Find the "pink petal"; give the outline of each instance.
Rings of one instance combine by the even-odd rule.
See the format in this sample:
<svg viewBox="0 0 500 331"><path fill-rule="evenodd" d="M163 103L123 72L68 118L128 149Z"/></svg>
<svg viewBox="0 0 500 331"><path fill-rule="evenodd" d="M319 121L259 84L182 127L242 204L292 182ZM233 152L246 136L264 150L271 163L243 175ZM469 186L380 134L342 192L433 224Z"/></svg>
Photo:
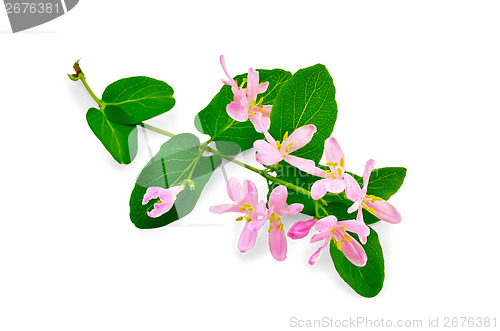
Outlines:
<svg viewBox="0 0 500 331"><path fill-rule="evenodd" d="M326 159L327 161L335 163L340 167L340 160L344 158L344 154L338 142L335 138L332 137L325 140L325 153ZM341 166L342 172L345 168L345 164L344 163L342 167Z"/></svg>
<svg viewBox="0 0 500 331"><path fill-rule="evenodd" d="M311 243L314 243L323 240L331 238L332 234L329 229L327 229L312 236L310 240Z"/></svg>
<svg viewBox="0 0 500 331"><path fill-rule="evenodd" d="M152 218L156 218L164 214L169 211L172 208L173 204L173 200L172 202L166 203L156 203L153 210L147 212L147 215Z"/></svg>
<svg viewBox="0 0 500 331"><path fill-rule="evenodd" d="M257 152L256 156L256 160L260 163L264 165L271 165L275 164L279 162L283 159L282 156L276 148L276 147L267 142L263 140L258 140L254 142L254 147Z"/></svg>
<svg viewBox="0 0 500 331"><path fill-rule="evenodd" d="M321 219L315 224L315 229L321 232L322 231L330 230L334 227L337 222L337 218L335 216L331 215Z"/></svg>
<svg viewBox="0 0 500 331"><path fill-rule="evenodd" d="M273 189L273 190L270 195L268 203L269 208L274 207L274 210L280 213L280 211L284 210L286 206L286 202L288 193L286 187L282 185L280 185Z"/></svg>
<svg viewBox="0 0 500 331"><path fill-rule="evenodd" d="M317 170L318 169L315 165L314 161L298 157L291 155L286 155L282 158L290 164L303 171L309 173L314 174Z"/></svg>
<svg viewBox="0 0 500 331"><path fill-rule="evenodd" d="M182 186L174 186L170 188L169 189L174 196L176 196L185 188Z"/></svg>
<svg viewBox="0 0 500 331"><path fill-rule="evenodd" d="M164 203L174 203L176 199L178 193L183 190L183 186L175 186L173 187L168 189L160 190L159 192L159 196L160 200Z"/></svg>
<svg viewBox="0 0 500 331"><path fill-rule="evenodd" d="M323 179L316 181L313 185L311 189L311 195L314 200L317 200L321 198L325 195L327 191L326 186L326 182L329 180L327 179Z"/></svg>
<svg viewBox="0 0 500 331"><path fill-rule="evenodd" d="M361 237L366 237L368 236L370 232L370 228L365 224L356 220L348 220L346 221L341 221L337 223L338 227L343 226L347 229L345 230L356 233Z"/></svg>
<svg viewBox="0 0 500 331"><path fill-rule="evenodd" d="M242 193L243 190L241 185L239 181L234 177L233 177L229 179L229 180L226 187L227 193L230 199L236 203L240 202L243 198L244 197Z"/></svg>
<svg viewBox="0 0 500 331"><path fill-rule="evenodd" d="M240 207L234 204L219 204L221 205L211 206L209 209L210 212L218 214L229 212L240 212L239 208Z"/></svg>
<svg viewBox="0 0 500 331"><path fill-rule="evenodd" d="M270 123L269 119L264 119L261 113L259 112L252 115L250 115L249 118L252 123L253 124L256 131L260 133L264 133L265 130L269 129Z"/></svg>
<svg viewBox="0 0 500 331"><path fill-rule="evenodd" d="M325 186L329 193L338 193L342 192L346 188L346 184L344 180L342 179L335 179L331 178L333 179L328 179Z"/></svg>
<svg viewBox="0 0 500 331"><path fill-rule="evenodd" d="M253 248L254 245L258 234L258 232L251 231L249 228L249 222L245 222L245 225L243 229L238 242L238 246L239 250L243 253Z"/></svg>
<svg viewBox="0 0 500 331"><path fill-rule="evenodd" d="M144 205L148 203L150 200L154 199L159 198L159 191L164 189L160 187L149 187L146 192L143 198L142 204Z"/></svg>
<svg viewBox="0 0 500 331"><path fill-rule="evenodd" d="M401 220L401 216L395 207L385 200L377 201L373 203L366 199L365 201L365 205L372 208L376 212L375 216L384 221L395 224L399 223Z"/></svg>
<svg viewBox="0 0 500 331"><path fill-rule="evenodd" d="M273 221L273 228L269 235L269 246L272 256L278 261L282 261L286 259L287 246L286 241L286 237L284 231L279 229L277 223Z"/></svg>
<svg viewBox="0 0 500 331"><path fill-rule="evenodd" d="M302 211L304 205L299 203L293 203L288 207L279 211L280 214L283 215L294 215Z"/></svg>
<svg viewBox="0 0 500 331"><path fill-rule="evenodd" d="M254 232L258 232L267 221L268 219L268 217L263 217L260 219L256 219L249 222L249 230L253 231Z"/></svg>
<svg viewBox="0 0 500 331"><path fill-rule="evenodd" d="M310 258L308 262L311 265L315 264L315 263L321 252L329 243L331 241L328 239L329 240L325 240L323 244L319 248Z"/></svg>
<svg viewBox="0 0 500 331"><path fill-rule="evenodd" d="M243 184L244 192L246 193L242 199L246 203L250 203L252 206L257 205L258 198L258 194L257 189L255 185L252 181L248 180L245 180Z"/></svg>
<svg viewBox="0 0 500 331"><path fill-rule="evenodd" d="M346 185L345 192L347 197L352 201L356 201L361 200L364 196L364 195L358 183L352 176L345 172L344 177L344 181Z"/></svg>
<svg viewBox="0 0 500 331"><path fill-rule="evenodd" d="M348 208L348 213L353 213L355 211L360 209L361 204L362 200L360 199L361 200L353 201L355 202L351 205L352 206Z"/></svg>
<svg viewBox="0 0 500 331"><path fill-rule="evenodd" d="M269 82L263 82L258 85L258 91L257 89L258 94L263 93L266 91L269 85Z"/></svg>
<svg viewBox="0 0 500 331"><path fill-rule="evenodd" d="M288 237L292 238L293 239L299 239L303 238L308 235L310 231L315 224L316 223L316 219L310 219L312 220L302 221L296 222L296 223L292 225L288 232Z"/></svg>
<svg viewBox="0 0 500 331"><path fill-rule="evenodd" d="M249 102L256 100L258 91L259 79L259 73L252 68L249 68L249 71L247 77L247 97Z"/></svg>
<svg viewBox="0 0 500 331"><path fill-rule="evenodd" d="M227 85L236 86L236 84L232 77L227 71L226 65L225 63L225 59L223 55L221 55L220 58L220 62L223 70L229 80L228 81L222 80L223 83Z"/></svg>
<svg viewBox="0 0 500 331"><path fill-rule="evenodd" d="M309 143L313 136L316 131L316 126L312 124L308 124L296 129L288 138L287 140L282 143L282 146L288 146L289 144L293 144L289 151L291 153L299 149Z"/></svg>
<svg viewBox="0 0 500 331"><path fill-rule="evenodd" d="M233 119L237 121L243 122L247 120L248 120L248 111L240 102L234 101L227 105L226 109L229 116Z"/></svg>
<svg viewBox="0 0 500 331"><path fill-rule="evenodd" d="M372 159L371 159L366 162L364 173L363 176L363 187L366 188L368 184L371 172L373 169L375 165L375 161Z"/></svg>
<svg viewBox="0 0 500 331"><path fill-rule="evenodd" d="M341 244L341 249L345 256L350 261L355 265L361 267L365 266L367 261L367 256L362 246L353 238L349 235L347 235L350 240L346 240Z"/></svg>
<svg viewBox="0 0 500 331"><path fill-rule="evenodd" d="M260 201L255 205L254 206L255 209L253 214L252 215L256 217L263 217L266 215L267 211L266 204L264 201Z"/></svg>
<svg viewBox="0 0 500 331"><path fill-rule="evenodd" d="M264 110L263 117L264 118L268 119L270 116L272 109L272 105L264 105L262 108L263 112Z"/></svg>

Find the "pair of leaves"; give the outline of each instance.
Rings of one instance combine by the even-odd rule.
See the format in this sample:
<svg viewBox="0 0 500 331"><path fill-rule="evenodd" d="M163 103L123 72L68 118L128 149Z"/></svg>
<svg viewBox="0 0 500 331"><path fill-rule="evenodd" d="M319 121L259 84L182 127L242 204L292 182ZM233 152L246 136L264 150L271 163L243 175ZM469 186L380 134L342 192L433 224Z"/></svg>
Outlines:
<svg viewBox="0 0 500 331"><path fill-rule="evenodd" d="M160 227L173 222L190 213L194 208L204 187L210 178L212 173L222 162L221 158L215 155L209 156L203 156L203 150L197 137L187 132L173 137L162 145L159 151L148 163L142 171L137 180L130 199L130 217L135 226L142 229ZM184 190L179 193L173 207L166 213L157 218L152 218L147 215L147 211L153 210L155 199L145 205L141 204L143 197L149 187L171 188L178 185L185 185ZM190 183L195 185L192 190L190 187Z"/></svg>
<svg viewBox="0 0 500 331"><path fill-rule="evenodd" d="M217 145L217 149L224 154L234 155L242 151L252 148L255 140L263 138L263 135L257 132L250 121L240 122L233 120L227 113L226 106L234 100L233 93L230 86L224 84L220 90L206 107L198 113L195 119L195 126L198 131L211 137L210 141L215 141ZM263 98L262 105L273 105L276 97L281 88L292 76L290 72L280 69L267 70L259 69L259 82L269 82L268 88L265 92L258 95L258 99ZM233 78L239 84L248 77L246 73Z"/></svg>
<svg viewBox="0 0 500 331"><path fill-rule="evenodd" d="M136 125L146 120L170 110L174 105L173 90L167 83L147 77L137 76L118 80L107 87L104 92L100 103L101 109L90 108L86 116L89 127L116 161L122 164L128 164L134 159L137 153L138 137Z"/></svg>

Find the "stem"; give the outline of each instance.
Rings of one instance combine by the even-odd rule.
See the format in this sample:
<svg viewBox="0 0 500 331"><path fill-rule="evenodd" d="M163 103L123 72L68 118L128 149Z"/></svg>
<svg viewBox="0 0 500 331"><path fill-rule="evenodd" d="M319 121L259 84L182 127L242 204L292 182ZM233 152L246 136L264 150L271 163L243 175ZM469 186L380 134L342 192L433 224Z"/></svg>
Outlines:
<svg viewBox="0 0 500 331"><path fill-rule="evenodd" d="M169 132L156 127L150 125L145 123L141 123L140 125L144 128L149 130L166 136L171 137L175 136L175 134Z"/></svg>
<svg viewBox="0 0 500 331"><path fill-rule="evenodd" d="M261 170L247 164L238 160L233 157L224 154L215 149L214 149L207 145L208 142L201 145L208 151L242 167L254 172L262 176L268 180L277 184L283 185L288 188L298 192L311 198L311 192L288 182L270 175L265 170ZM174 134L144 123L141 123L141 126L145 128L158 133L173 138ZM326 210L318 203L319 208L320 208L327 214ZM319 201L324 202L322 199Z"/></svg>
<svg viewBox="0 0 500 331"><path fill-rule="evenodd" d="M238 165L254 172L263 176L263 177L268 178L266 175L267 175L264 170L261 170L242 162L237 160L234 158L230 156L223 154L207 145L206 150L227 160Z"/></svg>
<svg viewBox="0 0 500 331"><path fill-rule="evenodd" d="M218 151L208 146L205 148L210 152L238 165L259 174L265 178L270 181L278 184L283 185L288 188L296 191L307 196L311 197L311 192L295 185L275 177L270 175L263 170L258 169L240 161L239 161L232 157L221 153Z"/></svg>
<svg viewBox="0 0 500 331"><path fill-rule="evenodd" d="M89 86L87 82L86 81L85 76L82 74L84 73L80 73L78 77L82 82L88 92L94 100L99 106L101 110L104 108L105 104L102 100L98 98Z"/></svg>

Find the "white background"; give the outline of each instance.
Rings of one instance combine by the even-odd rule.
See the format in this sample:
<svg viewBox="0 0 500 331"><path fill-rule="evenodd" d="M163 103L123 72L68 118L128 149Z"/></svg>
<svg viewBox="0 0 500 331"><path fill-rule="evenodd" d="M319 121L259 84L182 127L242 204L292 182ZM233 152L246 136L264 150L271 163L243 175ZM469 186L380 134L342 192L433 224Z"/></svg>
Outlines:
<svg viewBox="0 0 500 331"><path fill-rule="evenodd" d="M302 320L323 318L422 319L466 316L500 318L498 314L498 186L500 59L499 1L353 1L349 2L217 1L84 1L60 19L21 33L11 34L6 14L0 13L1 212L0 231L0 330L289 330L292 316ZM177 104L172 111L148 122L173 132L196 132L192 120L220 88L222 75L218 55L225 54L229 71L234 75L246 72L248 68L282 68L292 71L318 63L326 64L336 84L339 112L334 134L343 146L349 170L360 174L367 158L374 158L379 166L404 166L409 170L404 185L391 200L404 217L399 225L376 223L386 261L386 282L380 295L368 300L357 295L339 278L327 253L312 267L306 261L317 247L306 240L289 242L288 259L277 263L269 254L265 230L252 251L241 255L236 247L241 227L231 214L212 215L207 207L228 201L222 174L217 170L194 211L181 221L159 229L139 230L128 219L128 200L137 175L150 157L148 147L155 153L165 138L154 133L140 134L140 149L136 160L129 166L117 165L86 125L85 111L95 105L81 84L69 80L73 62L79 58L88 81L98 95L115 79L142 74L167 81L174 88ZM233 166L225 167L229 175L256 180L263 199L266 193L263 180Z"/></svg>

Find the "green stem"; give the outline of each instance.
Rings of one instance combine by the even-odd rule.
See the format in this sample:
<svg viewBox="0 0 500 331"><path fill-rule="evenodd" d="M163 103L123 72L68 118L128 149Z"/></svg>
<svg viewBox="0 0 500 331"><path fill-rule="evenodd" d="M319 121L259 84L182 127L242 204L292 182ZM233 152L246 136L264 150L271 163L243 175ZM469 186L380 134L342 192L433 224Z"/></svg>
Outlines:
<svg viewBox="0 0 500 331"><path fill-rule="evenodd" d="M283 180L270 175L264 170L258 169L240 161L239 161L232 157L221 153L218 151L208 146L205 148L210 152L238 165L259 174L268 180L277 184L283 185L288 188L296 191L307 196L311 197L311 192L295 185Z"/></svg>
<svg viewBox="0 0 500 331"><path fill-rule="evenodd" d="M268 177L273 177L267 175L264 170L261 170L242 162L230 156L223 154L207 145L206 150L227 160L238 165L254 172L261 175L262 176L269 179Z"/></svg>
<svg viewBox="0 0 500 331"><path fill-rule="evenodd" d="M140 125L144 128L149 130L166 136L171 137L175 136L175 134L169 132L158 128L145 123L141 123Z"/></svg>
<svg viewBox="0 0 500 331"><path fill-rule="evenodd" d="M98 98L89 86L83 73L80 73L78 77L82 82L88 92L91 96L96 102L99 106L101 110L104 108L105 104L102 100Z"/></svg>
<svg viewBox="0 0 500 331"><path fill-rule="evenodd" d="M221 157L229 161L258 174L270 181L277 184L282 185L290 189L298 192L311 198L311 192L288 182L278 178L270 175L265 170L261 170L247 164L238 160L233 157L224 154L215 149L214 149L207 145L207 143L203 143L202 145L205 150ZM173 138L174 134L144 123L141 123L141 126L145 128L158 133ZM322 206L318 204L321 209L326 213L326 211Z"/></svg>

